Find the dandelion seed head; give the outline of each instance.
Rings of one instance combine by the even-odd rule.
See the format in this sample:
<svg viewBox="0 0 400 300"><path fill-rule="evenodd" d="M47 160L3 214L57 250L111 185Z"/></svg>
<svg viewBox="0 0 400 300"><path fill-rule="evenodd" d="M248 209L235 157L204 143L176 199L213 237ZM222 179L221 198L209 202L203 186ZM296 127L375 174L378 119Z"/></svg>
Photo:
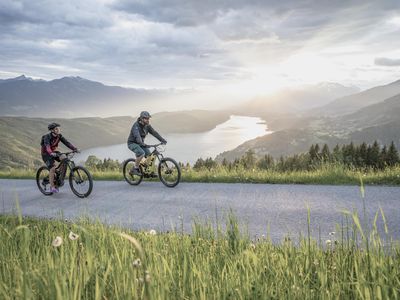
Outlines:
<svg viewBox="0 0 400 300"><path fill-rule="evenodd" d="M332 241L328 239L328 240L325 241L326 245L331 245Z"/></svg>
<svg viewBox="0 0 400 300"><path fill-rule="evenodd" d="M138 259L134 260L133 265L136 269L137 268L141 266L141 261L138 257Z"/></svg>
<svg viewBox="0 0 400 300"><path fill-rule="evenodd" d="M52 246L57 247L61 246L62 242L63 244L63 239L59 236L58 236L53 240L52 245Z"/></svg>
<svg viewBox="0 0 400 300"><path fill-rule="evenodd" d="M69 235L69 239L72 240L77 240L79 237L80 236L76 234L71 231L70 231Z"/></svg>
<svg viewBox="0 0 400 300"><path fill-rule="evenodd" d="M149 231L150 236L151 235L156 235L157 234L156 230L152 229Z"/></svg>

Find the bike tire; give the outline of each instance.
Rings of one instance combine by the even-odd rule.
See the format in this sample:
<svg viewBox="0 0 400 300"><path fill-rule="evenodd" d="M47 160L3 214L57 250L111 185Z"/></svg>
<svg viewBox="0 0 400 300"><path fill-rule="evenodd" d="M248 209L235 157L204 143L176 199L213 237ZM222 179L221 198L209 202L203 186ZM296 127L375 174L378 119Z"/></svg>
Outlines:
<svg viewBox="0 0 400 300"><path fill-rule="evenodd" d="M142 171L142 175L133 175L129 174L130 169L132 168L135 163L135 159L133 159L132 158L124 161L123 166L123 175L126 182L131 185L139 185L143 179L143 171L141 170Z"/></svg>
<svg viewBox="0 0 400 300"><path fill-rule="evenodd" d="M160 162L158 166L158 174L161 182L166 186L171 188L174 187L179 184L181 177L181 171L179 165L174 159L170 158L163 158ZM168 174L164 172L164 169L169 172L173 172L175 177L169 176L167 175L172 175L172 173L168 173Z"/></svg>
<svg viewBox="0 0 400 300"><path fill-rule="evenodd" d="M71 171L69 175L69 184L72 191L77 197L82 198L88 197L91 193L93 188L93 180L91 175L89 171L85 168L81 166L75 166ZM74 185L74 183L81 185L82 185L82 187L86 188L86 191L82 192L77 190ZM83 174L87 176L87 179L83 179ZM84 185L86 184L86 180L87 182L87 189ZM83 173L82 175L80 172L84 172Z"/></svg>
<svg viewBox="0 0 400 300"><path fill-rule="evenodd" d="M47 171L45 172L49 173L49 169L47 166L43 166L39 168L36 173L36 182L39 189L41 193L47 196L49 196L53 194L54 193L50 192L50 182L48 182L48 184L45 185L44 186L44 182L43 182L48 175L43 178L41 178L41 176L42 172ZM47 185L48 185L48 189L47 186ZM49 180L48 178L47 180Z"/></svg>

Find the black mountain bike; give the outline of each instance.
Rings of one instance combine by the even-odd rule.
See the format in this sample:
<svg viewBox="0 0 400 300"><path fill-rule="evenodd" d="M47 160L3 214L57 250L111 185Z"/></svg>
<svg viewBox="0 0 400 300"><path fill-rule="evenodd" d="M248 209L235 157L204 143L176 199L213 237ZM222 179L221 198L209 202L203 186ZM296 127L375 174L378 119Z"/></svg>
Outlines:
<svg viewBox="0 0 400 300"><path fill-rule="evenodd" d="M174 159L165 157L160 153L164 151L158 148L162 143L154 145L148 145L149 148L154 148L150 155L144 161L143 159L140 165L140 169L141 175L135 175L131 173L135 165L135 159L131 158L126 160L123 164L123 175L125 179L128 183L132 185L136 185L140 184L143 178L156 178L158 177L163 184L168 187L175 187L180 181L181 176L181 172L180 168L178 164Z"/></svg>
<svg viewBox="0 0 400 300"><path fill-rule="evenodd" d="M68 170L69 170L69 176L68 178L70 187L73 193L80 198L84 198L89 196L92 190L93 186L93 180L91 175L87 169L81 166L76 166L72 158L76 152L72 151L74 152L58 153L58 156L61 156L62 154L66 155L66 158L60 162L56 169L55 176L55 187L62 187ZM52 195L50 182L49 177L49 168L46 166L42 166L37 170L36 177L37 186L42 193L47 196Z"/></svg>

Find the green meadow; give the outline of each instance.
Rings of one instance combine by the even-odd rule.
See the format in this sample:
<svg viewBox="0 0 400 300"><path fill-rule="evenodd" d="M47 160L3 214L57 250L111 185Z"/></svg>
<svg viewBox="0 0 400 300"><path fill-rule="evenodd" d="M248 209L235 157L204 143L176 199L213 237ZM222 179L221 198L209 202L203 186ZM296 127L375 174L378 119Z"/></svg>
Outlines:
<svg viewBox="0 0 400 300"><path fill-rule="evenodd" d="M47 220L9 216L0 216L0 299L7 299L400 299L400 245L386 237L384 242L377 233L376 221L379 217L385 220L383 212L378 212L370 231L365 230L356 214L348 213L344 224L339 226L336 233L330 233L330 240L317 241L309 236L283 239L280 243L273 243L267 234L253 240L239 228L238 222L233 215L226 216L226 224L214 226L208 223L193 223L192 234L175 231L160 233L153 230L136 232L115 227L110 227L84 219L73 223L63 219Z"/></svg>

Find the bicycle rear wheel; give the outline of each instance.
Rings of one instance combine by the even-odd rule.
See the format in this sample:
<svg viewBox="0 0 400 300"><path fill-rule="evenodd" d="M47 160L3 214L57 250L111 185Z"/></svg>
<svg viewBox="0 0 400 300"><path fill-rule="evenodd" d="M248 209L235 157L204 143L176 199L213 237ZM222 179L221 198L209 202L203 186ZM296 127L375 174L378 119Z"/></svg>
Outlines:
<svg viewBox="0 0 400 300"><path fill-rule="evenodd" d="M126 160L123 165L123 174L125 181L131 185L139 185L143 179L143 171L141 176L133 174L130 173L130 172L135 166L135 160L131 158Z"/></svg>
<svg viewBox="0 0 400 300"><path fill-rule="evenodd" d="M49 170L46 166L42 166L37 170L36 177L36 182L40 192L47 196L52 195L50 182L49 177Z"/></svg>
<svg viewBox="0 0 400 300"><path fill-rule="evenodd" d="M71 170L69 177L69 184L72 191L75 195L81 198L84 198L89 196L92 190L93 186L93 180L91 175L87 169L83 167L79 166L77 166Z"/></svg>
<svg viewBox="0 0 400 300"><path fill-rule="evenodd" d="M181 175L181 171L179 166L177 162L171 158L163 158L160 162L158 166L158 174L161 181L165 186L170 187L175 187L180 181Z"/></svg>

